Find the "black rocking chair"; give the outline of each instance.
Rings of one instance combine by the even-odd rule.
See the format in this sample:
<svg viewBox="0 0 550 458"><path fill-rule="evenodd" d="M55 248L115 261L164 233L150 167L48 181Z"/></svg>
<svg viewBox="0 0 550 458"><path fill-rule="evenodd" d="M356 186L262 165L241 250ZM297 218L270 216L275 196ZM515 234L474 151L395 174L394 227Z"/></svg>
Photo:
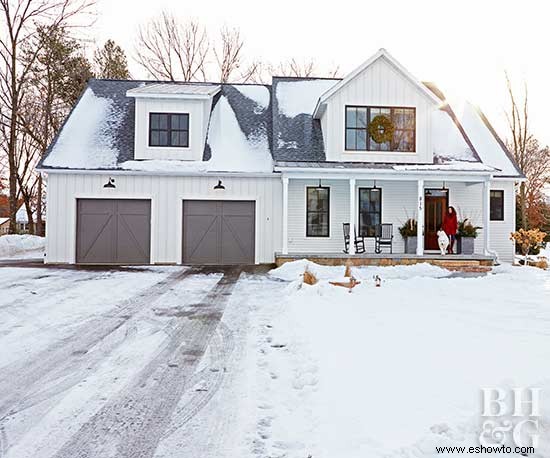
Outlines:
<svg viewBox="0 0 550 458"><path fill-rule="evenodd" d="M354 239L355 253L360 254L365 253L365 245L363 237L357 237L356 229L354 226ZM343 223L343 230L345 246L344 253L349 254L350 237L350 223Z"/></svg>
<svg viewBox="0 0 550 458"><path fill-rule="evenodd" d="M393 224L380 224L375 227L375 253L380 254L382 250L382 247L387 246L390 248L390 253L392 253L393 233Z"/></svg>

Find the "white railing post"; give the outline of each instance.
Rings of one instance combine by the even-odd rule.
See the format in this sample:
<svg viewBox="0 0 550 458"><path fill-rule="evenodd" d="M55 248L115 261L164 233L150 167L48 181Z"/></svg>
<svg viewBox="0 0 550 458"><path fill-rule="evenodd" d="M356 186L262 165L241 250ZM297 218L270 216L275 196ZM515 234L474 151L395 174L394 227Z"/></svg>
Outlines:
<svg viewBox="0 0 550 458"><path fill-rule="evenodd" d="M350 178L349 181L349 215L350 233L349 254L354 256L355 252L355 217L356 211L355 213L356 208L355 201L355 193L356 195L355 188L356 182L355 178Z"/></svg>
<svg viewBox="0 0 550 458"><path fill-rule="evenodd" d="M283 193L282 194L283 201L282 210L282 254L284 255L288 254L288 190L289 178L285 176L282 176Z"/></svg>
<svg viewBox="0 0 550 458"><path fill-rule="evenodd" d="M483 182L483 222L484 244L484 255L488 256L491 254L490 245L490 183L489 178Z"/></svg>
<svg viewBox="0 0 550 458"><path fill-rule="evenodd" d="M421 257L424 253L424 179L418 179L417 186L418 186L417 191L417 243L416 254Z"/></svg>

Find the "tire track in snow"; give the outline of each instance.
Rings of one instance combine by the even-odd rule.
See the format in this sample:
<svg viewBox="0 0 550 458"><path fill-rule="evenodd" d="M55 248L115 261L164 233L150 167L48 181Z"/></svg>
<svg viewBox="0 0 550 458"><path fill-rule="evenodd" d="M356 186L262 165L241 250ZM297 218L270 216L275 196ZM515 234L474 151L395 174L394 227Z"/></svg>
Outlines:
<svg viewBox="0 0 550 458"><path fill-rule="evenodd" d="M153 360L135 377L134 381L124 388L74 434L70 440L57 452L55 458L90 458L94 457L145 458L153 456L159 442L169 427L179 402L188 386L196 367L218 326L226 304L242 270L234 268L227 270L214 288L207 294L202 302L185 308L178 312L178 322L164 346ZM206 396L202 401L196 400L188 409L178 413L176 417L185 422L210 398Z"/></svg>
<svg viewBox="0 0 550 458"><path fill-rule="evenodd" d="M162 440L166 439L178 431L202 409L218 391L225 377L226 371L226 363L233 350L234 344L232 334L228 327L221 322L209 345L211 360L208 366L190 377L185 386L187 392L189 396L184 405L176 409L172 418L171 423L167 430L163 433ZM198 384L202 384L200 388L194 389Z"/></svg>
<svg viewBox="0 0 550 458"><path fill-rule="evenodd" d="M113 342L107 342L106 348L88 355L88 351L99 343L104 341L132 318L132 316L168 291L173 286L186 277L197 272L193 268L173 273L136 296L122 302L114 314L102 315L87 321L77 328L72 335L26 360L18 361L2 368L0 375L0 425L6 417L28 408L73 386L86 377L88 368L95 366L111 351L122 343L124 339Z"/></svg>

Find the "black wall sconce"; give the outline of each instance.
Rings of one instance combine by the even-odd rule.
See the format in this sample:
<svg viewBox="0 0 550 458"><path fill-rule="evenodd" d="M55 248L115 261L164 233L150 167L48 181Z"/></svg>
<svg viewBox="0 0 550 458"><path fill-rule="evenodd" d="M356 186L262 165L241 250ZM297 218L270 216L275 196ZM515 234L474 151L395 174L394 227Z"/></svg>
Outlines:
<svg viewBox="0 0 550 458"><path fill-rule="evenodd" d="M224 190L225 188L226 187L222 184L222 180L218 180L218 184L214 186L213 190Z"/></svg>
<svg viewBox="0 0 550 458"><path fill-rule="evenodd" d="M115 179L111 177L110 176L107 183L103 185L103 188L112 188L112 189L116 188L115 181Z"/></svg>

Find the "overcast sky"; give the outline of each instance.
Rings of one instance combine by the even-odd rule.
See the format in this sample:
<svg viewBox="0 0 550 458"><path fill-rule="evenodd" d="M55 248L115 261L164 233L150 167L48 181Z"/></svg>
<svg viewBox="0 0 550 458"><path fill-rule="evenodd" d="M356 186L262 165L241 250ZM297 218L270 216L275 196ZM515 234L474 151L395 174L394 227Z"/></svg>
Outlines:
<svg viewBox="0 0 550 458"><path fill-rule="evenodd" d="M244 55L276 63L291 57L302 59L314 58L321 68L330 68L339 65L342 76L351 71L383 46L412 73L421 80L435 82L442 88L464 96L481 106L502 136L507 134L504 113L508 103L503 72L507 70L519 89L525 80L528 84L533 132L545 143L550 143L550 133L548 109L550 105L550 55L548 48L550 41L550 2L546 0L488 0L434 1L430 0L354 1L333 2L290 0L260 1L244 0L217 1L211 0L157 0L153 1L131 0L99 0L97 7L99 18L91 31L98 44L111 37L125 48L129 56L131 72L135 78L148 76L132 60L137 27L165 9L184 19L195 18L206 26L213 36L223 24L239 28L245 41Z"/></svg>

